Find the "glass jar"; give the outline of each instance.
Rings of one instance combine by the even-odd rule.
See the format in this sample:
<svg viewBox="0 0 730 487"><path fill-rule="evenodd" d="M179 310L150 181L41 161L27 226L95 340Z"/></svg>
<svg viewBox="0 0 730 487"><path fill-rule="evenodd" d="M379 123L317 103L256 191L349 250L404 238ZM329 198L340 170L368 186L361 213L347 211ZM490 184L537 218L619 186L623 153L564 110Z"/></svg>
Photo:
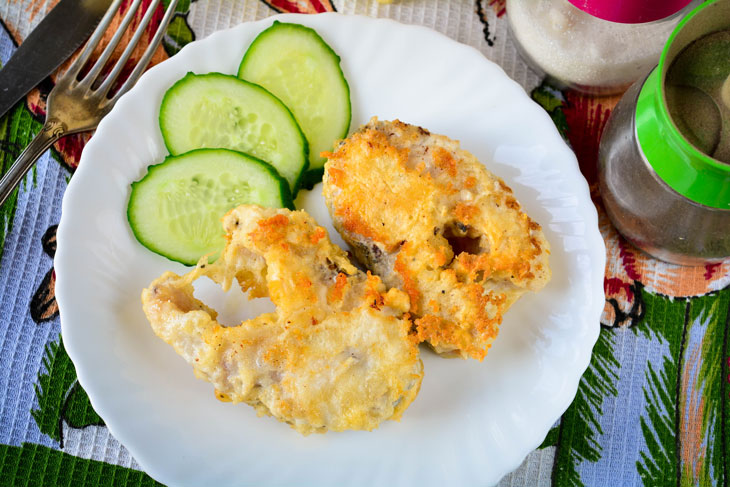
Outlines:
<svg viewBox="0 0 730 487"><path fill-rule="evenodd" d="M730 0L709 0L687 15L672 34L661 55L658 65L645 79L633 84L612 112L601 139L599 151L599 185L604 208L617 230L634 245L657 258L680 265L701 265L717 262L730 257L730 97L725 94L730 92Z"/></svg>
<svg viewBox="0 0 730 487"><path fill-rule="evenodd" d="M656 65L663 47L670 34L685 13L698 4L702 0L639 0L624 2L600 0L506 0L506 6L511 35L521 55L532 68L545 74L556 85L594 94L608 95L622 92Z"/></svg>

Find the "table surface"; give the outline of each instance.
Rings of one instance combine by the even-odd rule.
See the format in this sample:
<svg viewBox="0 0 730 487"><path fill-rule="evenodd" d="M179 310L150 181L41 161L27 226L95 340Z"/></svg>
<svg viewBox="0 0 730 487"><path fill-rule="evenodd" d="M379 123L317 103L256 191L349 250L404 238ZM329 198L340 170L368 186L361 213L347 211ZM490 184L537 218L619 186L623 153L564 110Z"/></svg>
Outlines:
<svg viewBox="0 0 730 487"><path fill-rule="evenodd" d="M686 268L661 263L636 250L616 233L602 209L596 182L596 158L600 134L618 97L597 98L551 87L521 61L508 35L504 0L398 0L388 5L369 0L181 0L164 45L156 52L155 63L166 59L187 43L221 29L281 12L335 11L383 17L426 26L474 47L504 68L548 112L577 155L599 213L599 225L607 246L606 303L601 320L601 334L573 404L553 427L541 447L531 453L517 471L505 477L499 485L529 486L728 485L730 478L730 358L728 335L730 307L730 263ZM75 370L63 347L54 289L53 254L63 194L90 133L65 138L44 155L13 197L0 210L0 485L153 485L157 482L145 475L126 449L111 436L76 380ZM46 95L53 85L53 75L0 120L0 164L4 172L43 124ZM0 62L4 63L56 0L16 0L0 4Z"/></svg>

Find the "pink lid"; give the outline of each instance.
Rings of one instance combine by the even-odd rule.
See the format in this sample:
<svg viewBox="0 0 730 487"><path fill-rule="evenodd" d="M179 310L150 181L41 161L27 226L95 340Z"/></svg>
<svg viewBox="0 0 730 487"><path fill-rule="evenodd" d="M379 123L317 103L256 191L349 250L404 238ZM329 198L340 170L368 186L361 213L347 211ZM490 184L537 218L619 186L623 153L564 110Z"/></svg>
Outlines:
<svg viewBox="0 0 730 487"><path fill-rule="evenodd" d="M640 23L653 21L668 17L677 12L689 4L691 0L568 0L576 7L596 17L609 21L625 23Z"/></svg>

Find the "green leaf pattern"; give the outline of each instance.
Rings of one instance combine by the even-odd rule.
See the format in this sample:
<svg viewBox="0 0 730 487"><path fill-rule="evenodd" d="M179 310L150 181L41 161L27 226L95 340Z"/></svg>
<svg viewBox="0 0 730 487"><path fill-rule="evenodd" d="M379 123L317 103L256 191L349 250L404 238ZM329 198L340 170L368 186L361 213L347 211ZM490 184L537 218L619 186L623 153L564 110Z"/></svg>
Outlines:
<svg viewBox="0 0 730 487"><path fill-rule="evenodd" d="M83 459L48 447L36 444L25 443L21 446L0 445L0 485L7 486L17 485L17 479L24 479L24 487L68 487L89 486L100 487L133 486L142 487L163 486L142 472L99 461Z"/></svg>
<svg viewBox="0 0 730 487"><path fill-rule="evenodd" d="M668 353L663 356L659 365L649 362L646 369L647 385L644 390L646 402L645 414L641 418L641 427L646 447L640 454L637 466L644 486L727 485L728 454L726 447L728 438L727 421L728 398L727 349L727 318L730 305L730 288L690 300L646 295L647 317L635 330L658 341L667 348Z"/></svg>
<svg viewBox="0 0 730 487"><path fill-rule="evenodd" d="M71 427L82 428L92 425L103 425L102 420L93 409L86 393L78 383L74 366L64 348L60 337L58 342L49 343L46 348L46 354L43 359L43 366L46 372L42 372L35 387L39 407L31 413L41 431L60 443L63 448L63 421Z"/></svg>
<svg viewBox="0 0 730 487"><path fill-rule="evenodd" d="M553 478L554 485L576 487L584 486L579 473L578 466L582 461L595 462L600 458L602 449L595 436L603 433L598 421L604 399L608 396L616 396L618 392L616 383L618 379L617 370L620 366L613 352L615 341L615 329L602 328L597 342L595 346L589 367L581 380L575 399L563 416L558 431L556 444L557 448Z"/></svg>
<svg viewBox="0 0 730 487"><path fill-rule="evenodd" d="M0 175L5 174L24 148L41 128L42 123L36 120L27 108L23 99L6 115L0 119ZM18 192L27 179L17 188L0 207L0 258L2 255L6 236L11 230L16 207Z"/></svg>

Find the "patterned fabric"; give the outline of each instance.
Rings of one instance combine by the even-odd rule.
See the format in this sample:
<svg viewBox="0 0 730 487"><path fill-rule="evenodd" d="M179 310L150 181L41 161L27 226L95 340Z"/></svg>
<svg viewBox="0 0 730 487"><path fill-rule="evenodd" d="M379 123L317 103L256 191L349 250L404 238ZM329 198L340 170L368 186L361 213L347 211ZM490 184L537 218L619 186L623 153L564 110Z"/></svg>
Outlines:
<svg viewBox="0 0 730 487"><path fill-rule="evenodd" d="M388 5L371 0L182 0L154 62L165 60L186 44L220 29L282 12L314 13L328 11L393 18L402 22L424 25L480 50L488 58L500 64L546 110L578 156L583 172L591 185L608 254L605 283L606 303L598 342L573 404L553 427L541 447L529 455L521 467L501 481L502 486L729 485L730 477L730 354L728 338L730 302L730 262L690 269L660 263L633 248L616 233L603 212L596 184L596 160L599 135L618 97L599 99L548 86L519 59L507 31L504 0L396 0ZM43 156L18 190L0 210L0 485L155 485L129 454L109 433L76 380L75 370L63 346L54 291L53 257L62 196L90 133L64 139ZM46 95L53 85L53 75L0 121L0 167L4 172L42 125ZM0 61L4 63L56 0L10 0L0 4Z"/></svg>

